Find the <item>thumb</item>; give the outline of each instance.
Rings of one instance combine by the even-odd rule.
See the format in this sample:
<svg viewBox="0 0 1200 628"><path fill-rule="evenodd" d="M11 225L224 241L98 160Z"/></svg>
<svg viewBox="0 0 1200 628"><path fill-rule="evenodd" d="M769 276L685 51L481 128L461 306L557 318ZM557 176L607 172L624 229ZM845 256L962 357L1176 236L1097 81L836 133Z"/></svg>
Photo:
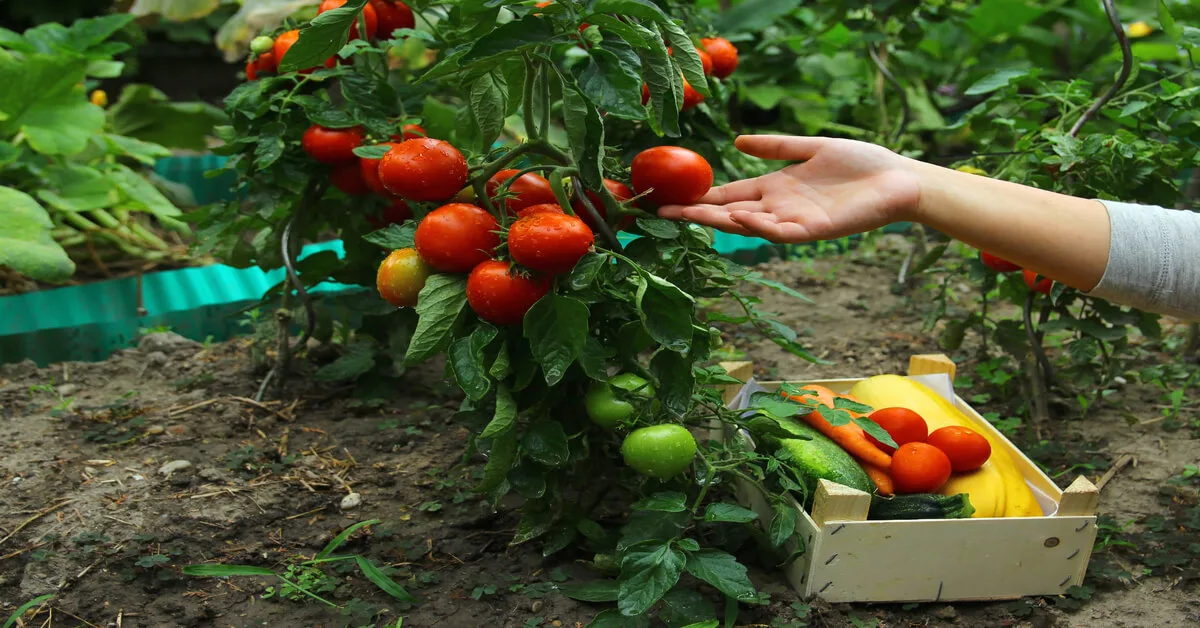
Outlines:
<svg viewBox="0 0 1200 628"><path fill-rule="evenodd" d="M811 159L826 142L826 138L806 136L766 135L740 135L735 140L735 146L744 153L764 159L775 160L801 161Z"/></svg>

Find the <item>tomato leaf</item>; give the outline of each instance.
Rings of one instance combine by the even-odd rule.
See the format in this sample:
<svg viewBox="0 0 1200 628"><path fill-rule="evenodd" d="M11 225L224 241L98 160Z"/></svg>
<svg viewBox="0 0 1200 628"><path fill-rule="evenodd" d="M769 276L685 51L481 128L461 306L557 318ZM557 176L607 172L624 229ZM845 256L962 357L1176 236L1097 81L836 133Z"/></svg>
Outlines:
<svg viewBox="0 0 1200 628"><path fill-rule="evenodd" d="M874 408L868 405L848 399L844 397L839 396L834 398L834 408L842 409L861 414L868 414L874 411Z"/></svg>
<svg viewBox="0 0 1200 628"><path fill-rule="evenodd" d="M626 554L621 563L621 574L618 595L618 609L626 616L642 615L661 599L678 581L686 562L684 553L666 544L649 551L632 551Z"/></svg>
<svg viewBox="0 0 1200 628"><path fill-rule="evenodd" d="M1159 0L1158 5L1158 16L1160 24L1163 30L1174 42L1178 43L1182 36L1182 28L1178 26L1176 21L1169 9L1165 0Z"/></svg>
<svg viewBox="0 0 1200 628"><path fill-rule="evenodd" d="M737 505L723 502L709 504L704 515L704 521L717 522L722 522L745 523L757 519L757 514L753 511Z"/></svg>
<svg viewBox="0 0 1200 628"><path fill-rule="evenodd" d="M493 325L481 323L469 336L457 339L451 345L447 356L450 362L455 379L459 386L469 398L475 401L481 400L491 390L491 381L488 376L484 362L484 350L496 338L498 331Z"/></svg>
<svg viewBox="0 0 1200 628"><path fill-rule="evenodd" d="M569 457L569 448L566 434L562 426L558 421L547 419L541 419L531 424L523 436L521 441L522 449L526 455L537 462L550 467L559 467L566 463Z"/></svg>
<svg viewBox="0 0 1200 628"><path fill-rule="evenodd" d="M562 105L564 124L568 136L570 148L579 168L581 177L586 187L593 189L600 189L602 185L602 162L604 151L604 124L598 112L583 94L575 83L562 75Z"/></svg>
<svg viewBox="0 0 1200 628"><path fill-rule="evenodd" d="M637 502L630 507L634 510L668 512L682 512L688 509L686 502L687 497L684 493L675 491L669 492L660 492L645 498Z"/></svg>
<svg viewBox="0 0 1200 628"><path fill-rule="evenodd" d="M616 350L603 344L593 336L588 336L585 342L584 349L579 358L579 363L587 376L593 379L600 380L607 379L607 360L616 355Z"/></svg>
<svg viewBox="0 0 1200 628"><path fill-rule="evenodd" d="M571 271L568 277L568 284L572 290L578 291L587 288L596 280L600 271L609 260L607 254L591 252L579 260Z"/></svg>
<svg viewBox="0 0 1200 628"><path fill-rule="evenodd" d="M626 15L665 24L670 22L670 18L658 6L647 0L597 0L591 4L590 14L601 13L606 13L618 15Z"/></svg>
<svg viewBox="0 0 1200 628"><path fill-rule="evenodd" d="M374 344L367 342L361 342L348 346L345 353L334 361L321 367L313 375L313 379L320 381L341 381L353 379L371 370L375 364L375 353Z"/></svg>
<svg viewBox="0 0 1200 628"><path fill-rule="evenodd" d="M749 578L745 567L732 555L720 550L707 549L687 554L686 571L695 577L711 584L727 596L742 602L757 600L757 592Z"/></svg>
<svg viewBox="0 0 1200 628"><path fill-rule="evenodd" d="M558 590L564 595L569 598L580 601L597 603L606 602L612 602L618 600L619 581L606 579L587 582L567 583L558 586Z"/></svg>
<svg viewBox="0 0 1200 628"><path fill-rule="evenodd" d="M480 77L471 84L469 98L472 116L478 130L478 147L481 152L486 152L503 130L508 98L508 86L502 73L496 69Z"/></svg>
<svg viewBox="0 0 1200 628"><path fill-rule="evenodd" d="M651 618L644 616L638 616L632 617L626 616L616 609L606 609L598 614L585 628L649 628L651 625Z"/></svg>
<svg viewBox="0 0 1200 628"><path fill-rule="evenodd" d="M666 542L674 538L686 528L692 517L690 511L676 512L669 512L642 510L634 510L627 519L626 523L621 530L621 537L617 546L618 551L624 551L634 546L651 541L657 541Z"/></svg>
<svg viewBox="0 0 1200 628"><path fill-rule="evenodd" d="M466 306L466 278L448 274L434 274L428 278L418 297L418 303L415 309L418 315L418 323L405 357L405 364L410 366L421 362L445 349L452 339L453 325Z"/></svg>
<svg viewBox="0 0 1200 628"><path fill-rule="evenodd" d="M684 352L689 349L694 331L691 318L695 303L694 299L669 281L649 273L639 275L636 303L639 315L647 332L653 339L672 351Z"/></svg>
<svg viewBox="0 0 1200 628"><path fill-rule="evenodd" d="M510 55L539 45L557 43L563 40L563 36L556 36L552 24L548 20L535 16L528 16L499 26L475 42L459 62L460 66L465 67L488 58Z"/></svg>
<svg viewBox="0 0 1200 628"><path fill-rule="evenodd" d="M544 468L530 462L523 462L512 468L508 475L508 481L519 494L527 499L539 499L545 494L547 487Z"/></svg>
<svg viewBox="0 0 1200 628"><path fill-rule="evenodd" d="M478 437L482 439L493 438L511 430L514 426L518 410L516 403L507 384L501 382L497 387L494 416Z"/></svg>
<svg viewBox="0 0 1200 628"><path fill-rule="evenodd" d="M880 442L895 449L898 445L888 432L871 419L864 417L856 417L852 421L861 428L868 434Z"/></svg>
<svg viewBox="0 0 1200 628"><path fill-rule="evenodd" d="M760 285L776 290L793 298L796 298L812 304L812 300L795 290L783 284L776 281L764 278L760 273L755 272L747 274L742 278L746 281Z"/></svg>
<svg viewBox="0 0 1200 628"><path fill-rule="evenodd" d="M757 33L774 25L779 18L792 12L801 4L801 0L745 0L736 4L726 11L722 11L716 19L713 31L729 35L736 33Z"/></svg>
<svg viewBox="0 0 1200 628"><path fill-rule="evenodd" d="M769 529L769 535L772 545L777 548L781 547L794 536L801 538L795 533L799 518L795 507L786 503L778 502L773 505L774 514Z"/></svg>
<svg viewBox="0 0 1200 628"><path fill-rule="evenodd" d="M501 434L492 440L487 462L484 467L480 482L473 490L478 493L490 493L503 485L517 455L518 445L518 437L515 430L510 430Z"/></svg>
<svg viewBox="0 0 1200 628"><path fill-rule="evenodd" d="M650 362L651 373L659 380L658 396L667 410L679 417L685 416L692 407L693 391L695 383L690 361L680 354L673 351L659 351Z"/></svg>
<svg viewBox="0 0 1200 628"><path fill-rule="evenodd" d="M691 86L699 93L704 96L711 96L707 78L703 71L703 66L694 44L686 32L677 23L668 20L662 23L662 29L672 47L672 58L681 70L684 77Z"/></svg>
<svg viewBox="0 0 1200 628"><path fill-rule="evenodd" d="M336 55L348 40L351 25L368 0L347 0L342 6L317 15L307 26L301 29L298 40L288 49L283 58L278 60L280 72L289 72L321 66L332 56Z"/></svg>
<svg viewBox="0 0 1200 628"><path fill-rule="evenodd" d="M390 251L402 248L412 248L415 244L415 233L418 222L414 221L407 221L402 224L391 224L382 229L374 231L363 236L364 240Z"/></svg>
<svg viewBox="0 0 1200 628"><path fill-rule="evenodd" d="M647 118L655 134L676 137L680 135L679 116L683 101L682 77L676 70L663 44L661 34L655 30L647 29L652 43L648 48L639 50L644 79L650 96L651 115Z"/></svg>
<svg viewBox="0 0 1200 628"><path fill-rule="evenodd" d="M639 98L642 81L637 72L638 68L630 68L611 52L599 47L589 50L590 58L579 76L579 85L590 100L610 115L633 120L645 118L645 109L641 105Z"/></svg>
<svg viewBox="0 0 1200 628"><path fill-rule="evenodd" d="M526 510L523 514L512 539L509 545L517 545L537 538L548 532L554 521L553 513L539 509L537 510Z"/></svg>
<svg viewBox="0 0 1200 628"><path fill-rule="evenodd" d="M574 298L550 294L537 301L525 316L524 331L534 357L542 366L546 383L552 386L558 383L581 354L587 338L589 312L586 304Z"/></svg>
<svg viewBox="0 0 1200 628"><path fill-rule="evenodd" d="M491 377L497 380L502 380L507 379L512 370L511 360L509 354L509 345L508 338L504 338L495 358L488 372Z"/></svg>
<svg viewBox="0 0 1200 628"><path fill-rule="evenodd" d="M664 596L662 600L662 605L657 612L658 617L669 626L673 628L684 627L707 618L715 617L717 613L713 605L707 598L694 588L690 587L677 586Z"/></svg>
<svg viewBox="0 0 1200 628"><path fill-rule="evenodd" d="M681 233L677 224L673 221L659 218L643 217L638 217L635 222L639 228L651 236L662 239L673 239L679 237Z"/></svg>

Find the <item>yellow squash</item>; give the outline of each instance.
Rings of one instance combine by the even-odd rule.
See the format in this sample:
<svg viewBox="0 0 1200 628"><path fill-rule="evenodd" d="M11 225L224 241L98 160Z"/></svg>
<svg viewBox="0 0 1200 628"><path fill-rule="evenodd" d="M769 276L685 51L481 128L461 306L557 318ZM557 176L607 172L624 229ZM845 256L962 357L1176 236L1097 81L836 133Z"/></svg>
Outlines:
<svg viewBox="0 0 1200 628"><path fill-rule="evenodd" d="M992 448L991 458L980 470L966 474L955 474L941 492L946 495L967 492L976 511L974 517L1001 516L1013 517L1041 515L1041 511L1032 492L1025 482L1022 472L1018 469L1002 441L993 435L977 428L974 422L943 397L919 382L899 375L887 374L867 378L855 384L849 393L873 408L905 407L924 417L930 432L945 426L962 426L976 431L987 438Z"/></svg>

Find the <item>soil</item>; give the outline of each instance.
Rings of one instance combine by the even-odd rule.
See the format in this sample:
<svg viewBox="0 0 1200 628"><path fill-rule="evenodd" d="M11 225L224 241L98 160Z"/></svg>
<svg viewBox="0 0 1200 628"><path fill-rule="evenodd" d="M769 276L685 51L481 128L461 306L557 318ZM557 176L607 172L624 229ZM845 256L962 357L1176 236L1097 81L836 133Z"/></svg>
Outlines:
<svg viewBox="0 0 1200 628"><path fill-rule="evenodd" d="M460 465L467 433L450 420L459 398L436 362L408 374L394 400L383 405L355 397L353 389L297 381L279 401L253 402L263 371L250 360L247 338L207 346L164 332L101 363L67 363L39 369L28 363L0 368L0 620L36 595L56 594L26 626L348 626L463 627L584 626L606 606L576 602L554 591L555 584L587 574L577 562L544 560L533 548L507 546L518 517L508 508L496 513L469 493L478 465ZM752 567L753 582L771 597L770 605L743 609L738 626L1193 626L1200 623L1200 604L1194 558L1179 569L1146 567L1148 554L1112 542L1153 528L1146 516L1171 517L1195 490L1186 486L1169 501L1160 495L1169 480L1200 460L1200 441L1188 430L1168 431L1157 408L1165 403L1162 390L1132 380L1084 420L1058 417L1027 450L1065 485L1081 472L1095 482L1123 455L1133 456L1103 488L1100 509L1108 528L1093 559L1093 573L1078 595L994 603L894 605L833 605L799 600L778 571ZM895 258L886 254L873 261L867 256L763 264L758 270L812 298L811 305L763 289L763 307L803 334L827 365L814 365L766 343L732 332L730 343L755 363L756 378L807 379L905 371L910 354L938 352L937 331L922 329L928 293L892 294ZM334 555L360 554L383 566L421 600L414 605L396 601L361 576L353 561L336 564L306 583L340 610L294 593L295 599L278 596L279 580L260 576L224 578L186 576L181 567L201 563L242 564L283 570L293 561L310 558L348 525L378 519L354 534ZM977 348L969 342L950 355L961 359L960 374L971 374ZM983 403L980 409L1006 413L1005 404ZM1047 445L1070 442L1070 454ZM1147 353L1147 363L1172 357Z"/></svg>

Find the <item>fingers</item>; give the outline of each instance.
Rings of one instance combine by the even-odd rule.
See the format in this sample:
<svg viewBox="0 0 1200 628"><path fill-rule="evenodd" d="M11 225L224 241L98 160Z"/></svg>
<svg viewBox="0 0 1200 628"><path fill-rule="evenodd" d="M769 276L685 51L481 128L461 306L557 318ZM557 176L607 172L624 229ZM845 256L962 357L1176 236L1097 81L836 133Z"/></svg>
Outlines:
<svg viewBox="0 0 1200 628"><path fill-rule="evenodd" d="M721 186L711 188L705 195L698 200L696 204L722 205L742 201L756 201L762 199L762 188L758 178L753 178L735 181Z"/></svg>
<svg viewBox="0 0 1200 628"><path fill-rule="evenodd" d="M730 213L730 218L733 223L738 225L751 235L763 238L776 243L796 243L807 242L813 239L812 235L806 227L796 222L781 220L774 214L757 212L738 211Z"/></svg>
<svg viewBox="0 0 1200 628"><path fill-rule="evenodd" d="M740 135L735 140L735 146L741 151L747 154L764 159L777 160L800 161L811 159L827 142L826 138L806 136L766 135Z"/></svg>
<svg viewBox="0 0 1200 628"><path fill-rule="evenodd" d="M686 220L727 232L742 235L749 235L745 228L730 219L729 212L723 208L709 205L705 206L688 206L674 205L661 207L658 211L658 217L675 220Z"/></svg>

